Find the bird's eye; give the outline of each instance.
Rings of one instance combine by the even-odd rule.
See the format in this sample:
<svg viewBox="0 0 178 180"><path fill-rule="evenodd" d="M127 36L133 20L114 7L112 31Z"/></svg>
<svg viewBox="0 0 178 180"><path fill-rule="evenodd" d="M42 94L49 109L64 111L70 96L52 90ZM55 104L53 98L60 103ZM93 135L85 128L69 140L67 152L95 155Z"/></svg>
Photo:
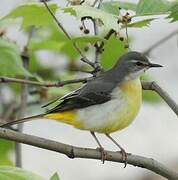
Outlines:
<svg viewBox="0 0 178 180"><path fill-rule="evenodd" d="M138 66L142 66L143 64L140 62L136 62L137 67Z"/></svg>

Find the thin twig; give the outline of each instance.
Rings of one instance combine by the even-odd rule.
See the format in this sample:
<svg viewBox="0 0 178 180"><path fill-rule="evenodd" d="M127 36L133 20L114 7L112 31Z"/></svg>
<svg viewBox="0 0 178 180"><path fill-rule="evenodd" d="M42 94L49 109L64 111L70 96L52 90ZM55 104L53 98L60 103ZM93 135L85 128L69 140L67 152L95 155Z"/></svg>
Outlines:
<svg viewBox="0 0 178 180"><path fill-rule="evenodd" d="M13 131L8 129L0 128L0 137L6 139L18 142L49 150L61 153L66 155L70 158L77 158L92 159L96 159L100 160L101 158L101 153L97 149L83 148L65 144L51 140L21 133ZM162 164L153 159L140 156L137 155L127 154L127 160L128 164L135 166L136 166L147 169L160 175L168 179L174 180L178 180L178 173L173 171L173 170L168 168ZM123 163L122 155L118 152L106 151L107 155L106 157L106 161L109 161Z"/></svg>
<svg viewBox="0 0 178 180"><path fill-rule="evenodd" d="M61 87L65 85L77 83L85 83L89 80L92 78L83 78L71 80L61 81L54 83L45 83L36 81L32 81L24 79L20 79L7 77L0 77L0 83L15 83L26 84L38 86L47 87Z"/></svg>
<svg viewBox="0 0 178 180"><path fill-rule="evenodd" d="M109 39L113 34L117 34L117 33L114 29L110 29L110 31L105 35L104 39L109 40ZM102 41L99 47L98 47L101 52L104 46L104 42Z"/></svg>
<svg viewBox="0 0 178 180"><path fill-rule="evenodd" d="M21 100L19 109L18 113L18 117L20 118L25 116L25 112L27 105L28 89L28 84L21 84L22 89L21 92ZM23 51L22 56L23 65L25 69L28 69L29 64L28 47L33 34L34 28L33 26L32 26L28 34L27 42L25 46ZM20 143L16 143L15 146L15 163L17 167L22 167L22 148ZM23 130L23 123L21 123L17 125L17 130L18 132L22 132ZM25 76L25 80L28 80L28 76Z"/></svg>
<svg viewBox="0 0 178 180"><path fill-rule="evenodd" d="M176 102L169 96L167 92L160 87L157 83L153 81L154 82L148 82L142 81L142 86L144 90L152 90L159 94L169 106L174 112L178 117L178 106Z"/></svg>
<svg viewBox="0 0 178 180"><path fill-rule="evenodd" d="M94 61L96 68L97 71L101 71L100 60L99 62L100 57L100 53L101 53L100 49L97 43L96 42L95 49L95 63ZM99 32L96 20L94 19L92 19L94 30L94 35L98 35ZM101 4L103 0L99 0L99 4L98 3L97 9L99 9ZM92 6L94 7L98 1L98 0L95 0L95 1Z"/></svg>
<svg viewBox="0 0 178 180"><path fill-rule="evenodd" d="M0 77L0 83L13 83L28 84L37 86L48 87L61 87L65 85L77 83L85 83L90 80L91 80L92 77L88 78L75 79L73 80L60 81L56 83L43 83L35 81L31 81L22 79L11 78L7 77ZM176 102L169 96L167 92L162 89L156 82L150 82L142 81L142 86L144 90L152 90L159 94L165 101L176 114L177 116L178 114L178 106Z"/></svg>
<svg viewBox="0 0 178 180"><path fill-rule="evenodd" d="M9 103L8 105L8 109L7 107L6 111L3 111L2 116L3 116L3 120L6 122L8 122L9 119L12 119L12 114L13 114L15 109L16 109L18 105L17 104L15 101L11 101L10 105Z"/></svg>
<svg viewBox="0 0 178 180"><path fill-rule="evenodd" d="M42 1L44 4L46 8L53 18L57 24L58 26L63 32L69 40L72 40L70 36L63 26L56 17L49 7L46 1L47 0L42 0ZM95 69L95 64L89 60L87 58L82 52L75 42L72 41L74 48L78 51L82 58L81 57L81 61L85 62L86 63Z"/></svg>
<svg viewBox="0 0 178 180"><path fill-rule="evenodd" d="M63 26L58 20L49 7L46 1L47 0L41 0L41 2L43 2L46 8L52 17L55 21L57 24L59 28L60 26L60 28L66 36L67 38L71 40L71 38L69 34L67 32Z"/></svg>
<svg viewBox="0 0 178 180"><path fill-rule="evenodd" d="M95 0L93 4L92 5L93 8L97 3L97 2L101 0Z"/></svg>
<svg viewBox="0 0 178 180"><path fill-rule="evenodd" d="M175 30L163 38L158 41L152 45L147 49L143 52L143 54L148 55L149 55L149 54L152 50L156 48L162 44L175 35L178 34L178 30L177 29Z"/></svg>
<svg viewBox="0 0 178 180"><path fill-rule="evenodd" d="M27 105L28 89L28 84L21 84L22 89L21 92L21 98L20 98L21 100L19 109L18 113L18 117L21 118L25 116L25 112ZM15 163L17 167L22 167L22 148L20 143L16 143L15 146ZM24 56L22 60L23 60L23 64L25 69L29 68L28 67L29 62L29 58L26 56ZM23 130L23 123L19 124L18 123L17 128L18 132L22 132ZM31 37L31 33L30 32L29 38L27 42L27 44L24 49L24 54L27 54L27 48ZM28 80L28 77L25 77L26 80Z"/></svg>
<svg viewBox="0 0 178 180"><path fill-rule="evenodd" d="M126 38L127 46L130 47L129 42L128 27L128 25L129 24L125 23L125 28L126 32L125 30L126 34Z"/></svg>

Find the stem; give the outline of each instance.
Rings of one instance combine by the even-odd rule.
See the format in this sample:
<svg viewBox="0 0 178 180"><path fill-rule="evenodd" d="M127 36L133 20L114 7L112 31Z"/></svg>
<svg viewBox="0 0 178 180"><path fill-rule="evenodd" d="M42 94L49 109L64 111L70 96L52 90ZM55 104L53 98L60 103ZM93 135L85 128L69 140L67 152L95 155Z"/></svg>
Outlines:
<svg viewBox="0 0 178 180"><path fill-rule="evenodd" d="M143 52L143 54L148 55L149 55L149 54L152 50L156 48L168 40L175 35L178 34L178 30L177 29L175 30L163 38L158 41L152 45L147 49Z"/></svg>
<svg viewBox="0 0 178 180"><path fill-rule="evenodd" d="M36 81L32 81L24 79L20 79L7 77L0 77L0 83L13 83L26 84L38 86L47 87L61 87L65 85L77 83L85 83L89 80L91 79L89 78L83 78L71 80L61 81L54 83L48 83L44 82L46 83Z"/></svg>
<svg viewBox="0 0 178 180"><path fill-rule="evenodd" d="M85 83L90 80L91 80L92 77L88 78L84 78L71 80L62 81L55 83L43 83L35 81L31 81L22 79L11 78L7 77L0 77L0 83L14 83L27 84L39 86L46 87L61 87L65 85L76 83ZM160 87L156 82L150 82L142 81L142 88L145 90L150 90L154 91L160 95L174 112L178 115L178 106L176 102L169 96L167 92Z"/></svg>
<svg viewBox="0 0 178 180"><path fill-rule="evenodd" d="M21 98L21 102L19 110L18 117L20 118L25 116L25 112L27 105L28 89L28 84L24 84L20 85L22 86ZM17 167L22 167L22 148L20 143L16 143L15 145L16 163L15 163ZM22 132L23 130L23 123L19 124L18 123L17 128L18 132ZM28 66L28 59L23 59L24 67L27 68ZM27 80L27 77L26 78Z"/></svg>
<svg viewBox="0 0 178 180"><path fill-rule="evenodd" d="M100 58L100 54L101 52L98 44L96 42L95 53L95 60L94 64L95 62L96 72L100 72L101 71ZM94 30L94 35L98 35L99 31L97 24L95 19L92 19ZM103 0L99 0L95 0L92 6L94 7L98 1L100 2L99 3L97 7L97 9L99 9L101 4Z"/></svg>
<svg viewBox="0 0 178 180"><path fill-rule="evenodd" d="M46 8L53 18L57 24L58 26L63 32L69 40L72 40L70 36L63 26L56 17L51 10L48 5L46 1L47 0L42 0L42 1L44 4ZM74 47L78 52L81 56L82 57L81 60L82 61L89 65L95 69L95 64L89 60L87 58L82 52L79 48L75 42L72 42Z"/></svg>
<svg viewBox="0 0 178 180"><path fill-rule="evenodd" d="M25 111L27 107L28 90L28 84L21 84L22 89L21 96L21 101L19 109L18 117L20 118L25 116ZM29 64L28 49L29 44L33 34L34 28L35 27L31 27L30 32L29 32L26 45L25 45L22 57L23 65L25 69L28 69ZM16 143L15 146L15 163L17 167L22 167L22 148L20 143ZM18 132L22 132L23 130L23 123L21 123L17 125L17 130ZM25 80L28 80L28 76L27 77L26 75Z"/></svg>
<svg viewBox="0 0 178 180"><path fill-rule="evenodd" d="M157 83L153 81L154 82L148 82L142 81L142 86L144 90L152 90L159 94L164 100L168 105L174 112L178 117L178 106L176 102L171 98L167 92L160 87Z"/></svg>
<svg viewBox="0 0 178 180"><path fill-rule="evenodd" d="M67 155L70 158L77 158L92 159L96 159L101 160L101 152L96 149L84 148L73 146L47 139L21 133L13 131L8 129L0 128L0 137L6 139L18 142L49 150L63 154ZM147 169L168 179L174 180L178 180L178 173L168 168L162 164L155 160L151 158L147 158L142 156L127 154L127 163L131 165L136 166ZM123 162L122 155L121 153L117 152L109 151L105 151L107 155L106 157L106 161L118 162L121 163Z"/></svg>

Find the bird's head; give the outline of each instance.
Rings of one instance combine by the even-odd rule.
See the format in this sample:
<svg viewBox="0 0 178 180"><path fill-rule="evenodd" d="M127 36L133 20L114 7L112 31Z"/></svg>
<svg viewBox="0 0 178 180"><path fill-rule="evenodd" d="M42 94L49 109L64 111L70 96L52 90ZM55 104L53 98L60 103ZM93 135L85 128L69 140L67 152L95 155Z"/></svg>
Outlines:
<svg viewBox="0 0 178 180"><path fill-rule="evenodd" d="M138 77L144 73L144 72L150 68L157 67L162 67L162 65L156 64L150 62L147 57L140 53L135 51L130 51L132 52L129 52L120 57L119 61L118 62L114 67L115 71L119 71L117 72L122 73L127 80L132 79L134 79Z"/></svg>

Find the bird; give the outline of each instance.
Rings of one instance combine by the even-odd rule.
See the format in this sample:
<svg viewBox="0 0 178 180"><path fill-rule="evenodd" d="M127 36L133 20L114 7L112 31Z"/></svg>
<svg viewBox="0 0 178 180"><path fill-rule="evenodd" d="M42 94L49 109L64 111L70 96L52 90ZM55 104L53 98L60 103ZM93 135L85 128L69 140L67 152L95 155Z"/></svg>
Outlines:
<svg viewBox="0 0 178 180"><path fill-rule="evenodd" d="M127 154L125 150L110 134L114 132L119 131L127 127L132 123L139 111L140 107L142 103L142 88L140 78L141 75L147 70L154 67L162 67L162 65L158 64L151 63L145 55L139 52L135 51L131 51L122 55L111 69L100 73L98 76L94 77L87 81L84 85L77 89L69 93L58 99L43 106L43 107L48 108L44 114L29 117L13 121L2 125L1 127L25 122L34 119L43 118L47 119L51 119L71 125L78 129L83 130L89 131L95 140L99 147L101 154L101 159L104 163L107 155L104 149L96 135L96 133L100 133L104 134L119 148L122 155L122 159L126 168L127 160ZM49 108L53 103L56 106Z"/></svg>

